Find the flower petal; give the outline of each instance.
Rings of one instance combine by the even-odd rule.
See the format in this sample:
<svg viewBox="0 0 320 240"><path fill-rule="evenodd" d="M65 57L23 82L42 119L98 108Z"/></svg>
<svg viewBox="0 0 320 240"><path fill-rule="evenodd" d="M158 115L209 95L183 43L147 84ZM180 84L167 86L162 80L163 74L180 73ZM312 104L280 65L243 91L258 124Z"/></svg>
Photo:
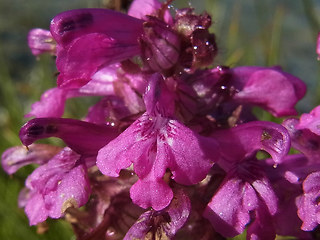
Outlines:
<svg viewBox="0 0 320 240"><path fill-rule="evenodd" d="M263 178L255 180L255 181L251 183L251 184L255 190L259 195L264 202L267 208L266 210L268 210L270 214L270 215L274 215L277 213L278 209L278 200L276 195L274 192L271 184L267 177L263 177Z"/></svg>
<svg viewBox="0 0 320 240"><path fill-rule="evenodd" d="M125 14L107 9L79 9L63 12L54 17L51 22L50 29L52 35L59 45L66 46L69 44L75 39L91 33L104 33L112 38L127 41L131 39L137 39L142 32L142 25L143 21L129 16Z"/></svg>
<svg viewBox="0 0 320 240"><path fill-rule="evenodd" d="M246 226L250 220L250 211L255 210L258 206L258 200L255 191L249 183L244 182L240 179L234 178L227 178L222 184L217 192L213 197L205 210L203 216L209 220L213 226L215 230L221 234L225 237L233 237L243 232Z"/></svg>
<svg viewBox="0 0 320 240"><path fill-rule="evenodd" d="M58 81L57 83L59 87L70 88L77 88L82 86L91 80L91 77L100 69L106 66L132 57L139 54L140 50L137 44L133 43L124 43L112 38L105 34L99 33L91 33L78 38L73 41L67 49L58 48L56 65L60 73L58 77ZM82 50L86 48L86 52Z"/></svg>
<svg viewBox="0 0 320 240"><path fill-rule="evenodd" d="M204 137L199 135L176 120L170 120L167 124L165 131L167 132L161 131L166 137L165 142L161 143L161 139L158 139L158 154L157 158L169 159L167 164L173 175L173 179L180 184L192 185L197 183L204 179L212 166L219 158L220 152L217 142L214 138ZM171 153L167 157L164 151L160 144L167 148L167 151Z"/></svg>
<svg viewBox="0 0 320 240"><path fill-rule="evenodd" d="M25 207L25 211L27 216L29 220L29 224L31 225L35 225L42 222L46 220L48 216L48 212L46 210L44 202L43 197L42 195L38 193L34 193L29 199L29 200Z"/></svg>
<svg viewBox="0 0 320 240"><path fill-rule="evenodd" d="M247 233L247 239L254 240L265 240L276 239L276 236L275 227L273 224L272 218L266 207L261 204L255 214L256 215L254 221L249 225Z"/></svg>
<svg viewBox="0 0 320 240"><path fill-rule="evenodd" d="M155 72L162 72L168 70L174 66L178 62L180 55L181 40L179 35L174 31L165 23L154 17L149 16L148 21L144 23L144 35L140 39L141 52L141 56L146 66Z"/></svg>
<svg viewBox="0 0 320 240"><path fill-rule="evenodd" d="M280 125L272 122L260 121L254 121L252 122L242 124L227 130L220 130L213 132L211 136L217 140L219 144L223 161L219 161L219 165L224 165L225 170L231 167L230 163L233 167L235 161L241 161L247 156L249 156L259 150L263 150L267 152L272 156L273 160L276 164L281 162L282 160L288 153L290 148L290 137L286 129ZM229 150L233 148L233 152Z"/></svg>
<svg viewBox="0 0 320 240"><path fill-rule="evenodd" d="M320 136L320 129L319 131L320 125L320 106L315 107L310 113L305 113L301 115L299 123L296 126L296 128L300 130L304 129L308 129L315 134Z"/></svg>
<svg viewBox="0 0 320 240"><path fill-rule="evenodd" d="M105 145L111 140L115 138L118 134L118 131L114 128L110 126L98 125L82 121L72 119L52 118L37 118L29 121L21 128L19 136L23 144L27 146L31 144L37 140L50 137L56 137L60 138L71 148L75 151L83 155L96 155L99 149Z"/></svg>
<svg viewBox="0 0 320 240"><path fill-rule="evenodd" d="M46 206L50 206L49 213L50 218L58 218L62 216L69 207L77 208L84 205L88 201L90 193L90 185L89 180L87 176L87 170L84 164L79 164L81 165L76 166L66 173L63 177L58 183L56 191L53 191L46 195L45 195L44 199Z"/></svg>
<svg viewBox="0 0 320 240"><path fill-rule="evenodd" d="M52 20L50 29L53 37L58 42L57 55L57 67L60 72L58 79L58 85L71 88L84 85L91 80L91 76L101 68L105 66L119 61L124 60L139 54L138 38L142 33L142 20L137 19L121 13L105 9L80 9L64 12L58 15Z"/></svg>
<svg viewBox="0 0 320 240"><path fill-rule="evenodd" d="M12 174L22 167L26 165L35 163L36 164L43 164L50 160L52 157L60 151L60 148L55 146L42 144L33 144L28 147L28 149L24 146L18 146L7 149L1 156L1 163L3 168L8 174Z"/></svg>
<svg viewBox="0 0 320 240"><path fill-rule="evenodd" d="M317 164L319 163L320 153L320 136L311 131L307 128L298 129L299 125L299 120L297 119L286 119L282 124L288 131L290 135L291 139L292 147L298 150L305 155L310 163L314 163Z"/></svg>
<svg viewBox="0 0 320 240"><path fill-rule="evenodd" d="M158 211L163 209L169 205L173 197L173 193L170 187L160 178L156 179L153 177L148 176L148 177L139 180L131 187L130 192L130 196L133 202L139 206L145 208L151 207L155 210Z"/></svg>
<svg viewBox="0 0 320 240"><path fill-rule="evenodd" d="M320 171L310 174L305 180L303 184L303 188L304 194L300 196L296 199L296 203L298 210L298 216L303 222L301 229L305 231L312 231L316 226L320 224L319 214L320 214L319 200L320 194Z"/></svg>
<svg viewBox="0 0 320 240"><path fill-rule="evenodd" d="M37 118L46 117L60 117L63 115L65 106L65 102L67 98L67 91L62 89L57 88L53 88L44 92L41 97L41 100L32 104L31 109L32 109L29 113L24 116L27 117L39 117Z"/></svg>
<svg viewBox="0 0 320 240"><path fill-rule="evenodd" d="M130 126L116 138L105 146L99 150L97 158L97 165L100 171L105 175L115 177L119 176L120 170L128 167L134 162L139 162L140 159L147 159L148 157L150 145L154 142L154 138L147 138L149 137L142 138L139 132L140 128L144 123L145 121L141 120L135 122ZM138 176L140 175L142 177L147 175L151 167L150 163L145 166L143 163L141 169L135 166ZM141 118L148 118L144 114Z"/></svg>
<svg viewBox="0 0 320 240"><path fill-rule="evenodd" d="M153 210L150 210L142 214L133 226L129 230L126 235L124 239L126 240L133 239L145 239L146 235L155 234L164 238L173 238L179 229L184 225L188 218L191 210L191 206L189 198L181 190L176 192L171 204L167 208L162 211L157 212ZM169 217L166 216L169 215Z"/></svg>
<svg viewBox="0 0 320 240"><path fill-rule="evenodd" d="M276 67L271 68L253 67L239 67L232 70L234 76L234 80L238 84L242 85L241 90L235 94L234 99L237 101L248 103L255 104L269 111L274 115L278 117L281 116L294 115L298 114L294 108L295 104L303 97L306 91L306 86L301 80L289 74L282 71Z"/></svg>
<svg viewBox="0 0 320 240"><path fill-rule="evenodd" d="M45 217L60 218L69 207L75 207L77 208L85 204L88 200L91 190L89 180L87 174L87 169L84 162L79 155L74 152L69 148L65 148L46 164L39 167L26 179L26 186L30 191L31 196L37 196L36 200L39 202L39 209L33 209L28 205L32 204L33 197L27 200L26 211L30 216L30 222L34 222L37 220L33 220L33 215L40 217L40 216Z"/></svg>

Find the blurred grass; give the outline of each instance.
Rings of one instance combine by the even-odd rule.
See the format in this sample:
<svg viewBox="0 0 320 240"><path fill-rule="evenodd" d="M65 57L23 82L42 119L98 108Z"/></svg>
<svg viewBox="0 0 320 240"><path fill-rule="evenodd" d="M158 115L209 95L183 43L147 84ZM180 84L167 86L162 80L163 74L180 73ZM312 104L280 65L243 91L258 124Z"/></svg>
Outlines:
<svg viewBox="0 0 320 240"><path fill-rule="evenodd" d="M216 60L216 64L235 66L244 65L260 65L264 66L281 65L285 70L303 79L308 85L309 91L306 97L298 106L299 112L306 112L311 110L315 104L320 104L320 95L319 74L320 66L316 59L315 49L316 37L319 27L320 4L318 1L306 0L295 1L289 0L252 1L236 0L209 0L197 1L189 1L200 12L205 9L211 14L214 22L212 29L216 34L219 48L219 55ZM35 101L39 100L41 92L55 85L55 71L54 60L49 56L42 56L37 62L28 50L26 39L29 29L36 27L48 28L50 19L59 12L74 8L101 6L101 1L97 0L48 1L36 0L0 0L0 142L0 152L2 153L6 148L20 144L18 133L21 126L26 120L22 116L30 110L30 105ZM50 230L43 235L37 235L35 227L29 227L27 219L23 211L17 207L17 198L19 190L23 187L25 178L32 170L32 167L25 167L12 177L8 176L0 169L0 190L2 194L0 201L0 240L37 239L72 239L73 237L70 227L62 221L48 220ZM83 114L85 110L80 108L81 104L75 100L74 105L69 108L69 115ZM275 121L273 117L266 113L258 112L262 119ZM175 2L176 7L184 7L186 1ZM239 235L238 240L244 238Z"/></svg>

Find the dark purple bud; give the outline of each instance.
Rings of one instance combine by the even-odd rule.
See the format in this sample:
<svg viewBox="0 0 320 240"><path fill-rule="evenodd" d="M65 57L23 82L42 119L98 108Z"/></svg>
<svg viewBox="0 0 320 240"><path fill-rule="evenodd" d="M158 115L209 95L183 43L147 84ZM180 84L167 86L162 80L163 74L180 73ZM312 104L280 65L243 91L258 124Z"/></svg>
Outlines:
<svg viewBox="0 0 320 240"><path fill-rule="evenodd" d="M216 43L214 34L210 34L208 30L211 25L211 17L206 13L200 14L202 15L197 15L192 8L185 8L177 11L175 19L174 29L181 35L182 39L182 44L184 49L181 52L181 65L187 70L193 71L198 68L210 65L218 51Z"/></svg>
<svg viewBox="0 0 320 240"><path fill-rule="evenodd" d="M29 121L21 128L19 136L21 140L24 145L28 146L37 140L45 138L53 137L57 137L61 139L72 149L76 152L83 155L96 155L99 149L106 145L110 141L118 135L118 130L110 126L98 125L78 120L71 119L53 118L36 118Z"/></svg>
<svg viewBox="0 0 320 240"><path fill-rule="evenodd" d="M140 42L142 58L145 64L153 71L158 72L162 72L168 70L174 66L177 62L179 58L180 52L180 39L177 33L172 30L170 26L154 17L149 17L147 22L144 23L144 35L141 37Z"/></svg>
<svg viewBox="0 0 320 240"><path fill-rule="evenodd" d="M192 50L193 58L193 62L192 64L193 68L199 68L197 67L207 66L211 64L213 60L217 53L218 49L215 40L215 36L214 34L210 34L207 29L203 29L199 28L201 29L197 29L192 33L191 38L191 43L193 47L193 52Z"/></svg>

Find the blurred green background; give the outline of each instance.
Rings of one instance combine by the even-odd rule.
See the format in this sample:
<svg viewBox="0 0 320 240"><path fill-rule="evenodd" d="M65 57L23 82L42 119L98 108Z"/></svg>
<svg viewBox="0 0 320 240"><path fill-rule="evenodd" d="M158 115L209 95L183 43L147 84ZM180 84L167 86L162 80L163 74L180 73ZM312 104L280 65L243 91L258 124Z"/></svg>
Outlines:
<svg viewBox="0 0 320 240"><path fill-rule="evenodd" d="M190 4L195 7L198 13L205 10L211 14L214 23L212 29L216 35L220 53L215 63L232 66L247 65L257 65L264 66L281 65L284 70L299 77L308 84L308 92L306 96L298 105L299 112L307 112L320 103L320 89L319 80L320 66L315 52L317 35L320 30L320 1L312 0L271 0L267 1L249 0L201 0L187 1L181 0L174 3L174 7L184 7ZM76 8L93 7L103 7L109 0L56 0L52 1L36 0L0 0L0 144L0 154L7 148L20 144L18 137L19 129L26 120L23 115L30 110L30 105L35 101L39 100L41 93L48 88L55 86L55 75L56 71L53 58L49 56L41 56L38 60L32 56L27 45L27 33L32 27L48 28L51 18L62 11ZM27 219L23 211L17 207L17 197L27 175L32 171L33 167L25 167L17 172L14 176L8 176L0 169L0 240L33 239L74 239L70 227L62 221L50 220L48 222L50 229L46 234L38 235L35 227L29 227ZM81 112L75 102L75 106L69 105L68 110L70 115L77 115Z"/></svg>

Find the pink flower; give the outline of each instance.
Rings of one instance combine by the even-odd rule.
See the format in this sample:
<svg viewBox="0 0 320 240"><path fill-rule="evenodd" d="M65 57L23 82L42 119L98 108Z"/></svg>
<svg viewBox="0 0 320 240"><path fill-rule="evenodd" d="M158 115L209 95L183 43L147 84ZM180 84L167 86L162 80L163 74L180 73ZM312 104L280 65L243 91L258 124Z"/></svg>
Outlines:
<svg viewBox="0 0 320 240"><path fill-rule="evenodd" d="M227 130L218 130L211 135L218 141L221 153L220 160L216 163L226 171L227 175L205 210L204 215L212 224L216 231L226 237L233 237L243 232L246 226L252 221L248 229L248 235L253 237L269 236L269 240L275 237L275 230L271 226L270 219L278 212L278 199L268 178L261 163L256 158L256 154L258 150L263 150L267 152L272 156L274 163L279 164L289 151L290 145L290 139L286 129L279 125L272 123L259 121L247 123L238 126Z"/></svg>
<svg viewBox="0 0 320 240"><path fill-rule="evenodd" d="M167 170L170 170L173 180L180 184L189 185L196 184L205 177L212 165L219 155L216 143L214 139L201 136L194 132L172 117L174 106L173 107L172 97L164 85L163 81L159 75L155 74L151 79L144 98L146 106L147 112L144 114L115 139L100 150L97 157L97 166L103 174L114 177L118 176L121 169L128 168L132 163L139 180L131 187L130 194L133 202L144 208L151 207L156 210L160 210L168 206L173 196L172 191L164 179Z"/></svg>

